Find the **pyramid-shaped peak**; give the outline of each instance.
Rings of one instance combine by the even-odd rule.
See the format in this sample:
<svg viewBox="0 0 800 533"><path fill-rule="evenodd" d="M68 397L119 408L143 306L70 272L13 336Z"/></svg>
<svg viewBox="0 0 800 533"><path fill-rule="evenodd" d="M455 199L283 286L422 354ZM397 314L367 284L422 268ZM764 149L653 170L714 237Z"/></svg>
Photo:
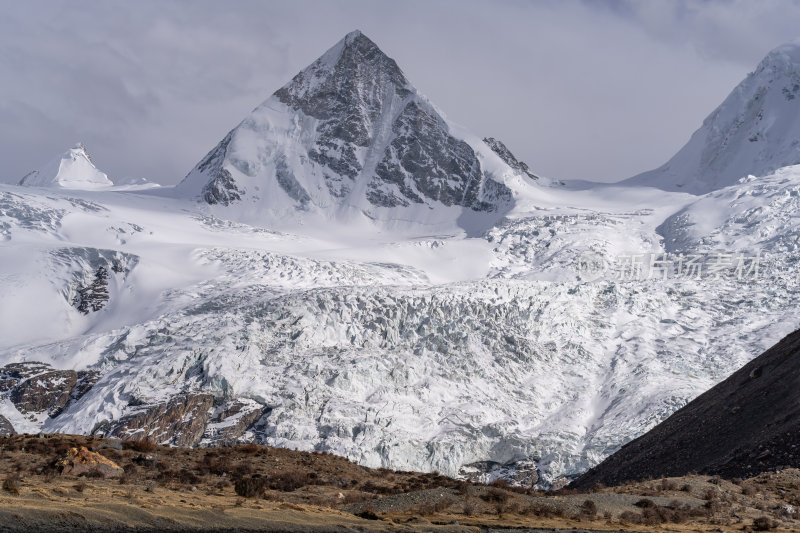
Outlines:
<svg viewBox="0 0 800 533"><path fill-rule="evenodd" d="M360 30L356 29L346 35L336 44L329 50L336 50L340 48L343 50L358 50L367 51L380 54L385 56L384 52L379 48L375 42L361 32Z"/></svg>
<svg viewBox="0 0 800 533"><path fill-rule="evenodd" d="M19 184L27 186L40 187L56 187L72 189L95 189L109 187L113 185L106 175L95 166L84 145L80 142L47 164L23 177Z"/></svg>
<svg viewBox="0 0 800 533"><path fill-rule="evenodd" d="M335 103L363 104L367 107L374 107L375 99L383 99L393 93L405 95L414 90L395 61L389 57L371 40L357 29L344 37L314 62L299 73L274 95L283 103L317 118L327 117Z"/></svg>
<svg viewBox="0 0 800 533"><path fill-rule="evenodd" d="M360 30L357 29L350 32L345 36L343 40L347 45L350 45L362 39L365 44L370 44L377 47L368 37L363 34Z"/></svg>
<svg viewBox="0 0 800 533"><path fill-rule="evenodd" d="M259 212L281 223L310 216L344 220L353 216L372 221L399 221L403 224L463 224L471 229L501 216L514 202L512 191L504 182L507 177L519 178L519 169L494 156L488 146L458 128L453 128L437 109L411 85L396 62L359 30L350 32L258 107L201 160L178 187L181 193L201 198L208 204L226 206L237 202L257 203ZM464 217L464 208L479 214Z"/></svg>
<svg viewBox="0 0 800 533"><path fill-rule="evenodd" d="M359 30L355 30L349 33L319 59L325 58L327 54L333 52L333 55L338 55L335 62L357 62L364 63L374 68L381 69L400 70L396 62L387 56L380 48L377 44Z"/></svg>

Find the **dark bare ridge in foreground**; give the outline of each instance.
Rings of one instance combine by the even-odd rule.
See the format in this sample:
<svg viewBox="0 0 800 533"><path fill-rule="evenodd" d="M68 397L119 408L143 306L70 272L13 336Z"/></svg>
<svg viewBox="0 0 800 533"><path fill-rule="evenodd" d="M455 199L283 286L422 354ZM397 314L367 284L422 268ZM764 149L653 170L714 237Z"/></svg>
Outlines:
<svg viewBox="0 0 800 533"><path fill-rule="evenodd" d="M800 329L789 335L726 379L688 404L644 435L624 446L617 452L573 482L571 488L586 489L596 484L615 485L627 481L660 476L681 476L694 472L727 478L750 477L761 473L789 467L800 467Z"/></svg>

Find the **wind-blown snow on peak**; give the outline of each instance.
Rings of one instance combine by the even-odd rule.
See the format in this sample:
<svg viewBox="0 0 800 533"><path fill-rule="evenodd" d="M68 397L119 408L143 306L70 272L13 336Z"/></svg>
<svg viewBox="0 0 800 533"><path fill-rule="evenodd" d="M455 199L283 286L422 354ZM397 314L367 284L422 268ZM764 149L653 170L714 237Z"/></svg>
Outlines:
<svg viewBox="0 0 800 533"><path fill-rule="evenodd" d="M35 187L59 187L69 189L95 189L109 187L113 185L105 173L96 168L91 158L82 143L78 143L72 148L44 166L26 175L18 184Z"/></svg>
<svg viewBox="0 0 800 533"><path fill-rule="evenodd" d="M512 168L479 139L450 124L427 99L418 93L397 64L359 31L354 30L265 101L219 143L176 188L180 194L199 197L208 204L225 206L235 203L237 216L262 223L320 216L325 220L361 218L404 224L439 225L449 222L466 227L471 219L496 220L512 207L514 186L524 186L519 169Z"/></svg>
<svg viewBox="0 0 800 533"><path fill-rule="evenodd" d="M749 175L764 176L780 168L800 163L800 39L772 50L758 65L705 120L686 145L662 167L630 178L626 183L648 185L666 189L701 194L730 185Z"/></svg>

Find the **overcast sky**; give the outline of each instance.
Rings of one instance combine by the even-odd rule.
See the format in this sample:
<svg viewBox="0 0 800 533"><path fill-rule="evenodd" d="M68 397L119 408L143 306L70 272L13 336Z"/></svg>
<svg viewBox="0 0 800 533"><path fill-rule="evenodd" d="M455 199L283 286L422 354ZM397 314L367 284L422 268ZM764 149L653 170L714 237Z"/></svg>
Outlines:
<svg viewBox="0 0 800 533"><path fill-rule="evenodd" d="M553 177L615 181L663 164L770 49L800 36L800 1L599 1L511 1L244 1L40 1L0 0L0 162L0 181L12 182L82 140L99 167L113 178L144 177L165 184L175 183L253 108L352 29L360 29L400 64L411 81L454 121L480 135L500 138L538 173Z"/></svg>

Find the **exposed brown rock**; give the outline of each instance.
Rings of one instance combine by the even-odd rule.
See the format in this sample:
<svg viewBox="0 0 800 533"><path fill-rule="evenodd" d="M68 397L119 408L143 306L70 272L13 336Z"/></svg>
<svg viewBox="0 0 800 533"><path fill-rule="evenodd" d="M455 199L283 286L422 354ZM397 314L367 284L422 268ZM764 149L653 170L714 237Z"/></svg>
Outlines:
<svg viewBox="0 0 800 533"><path fill-rule="evenodd" d="M493 461L481 461L463 465L459 471L459 477L467 480L471 482L482 483L488 483L495 479L503 479L513 486L523 487L527 488L532 487L538 483L540 477L536 463L533 461L516 461L503 464Z"/></svg>
<svg viewBox="0 0 800 533"><path fill-rule="evenodd" d="M160 443L168 443L178 446L193 446L200 441L211 414L210 412L213 405L213 396L209 394L186 394L172 398L169 402L143 408L140 412L127 416L120 420L110 423L111 427L107 435L127 440L143 440L147 439Z"/></svg>
<svg viewBox="0 0 800 533"><path fill-rule="evenodd" d="M23 380L48 371L52 370L50 365L40 362L21 362L19 363L11 363L2 368L3 372L10 376L19 380Z"/></svg>
<svg viewBox="0 0 800 533"><path fill-rule="evenodd" d="M0 415L0 436L6 436L15 435L16 432L13 426L4 416Z"/></svg>
<svg viewBox="0 0 800 533"><path fill-rule="evenodd" d="M250 404L235 400L231 404L227 405L212 417L208 426L203 436L220 445L229 445L237 442L239 438L269 410L257 404Z"/></svg>
<svg viewBox="0 0 800 533"><path fill-rule="evenodd" d="M58 461L55 466L62 468L61 475L70 475L74 476L87 475L100 475L105 479L121 477L125 470L109 459L97 453L91 451L82 445L80 448L70 448L66 456Z"/></svg>
<svg viewBox="0 0 800 533"><path fill-rule="evenodd" d="M91 389L98 380L100 376L100 371L78 371L77 374L78 380L76 385L71 392L70 396L72 401L77 401Z"/></svg>
<svg viewBox="0 0 800 533"><path fill-rule="evenodd" d="M1 373L3 369L0 369L0 393L8 392L15 386L19 383L19 379L11 376L7 374Z"/></svg>
<svg viewBox="0 0 800 533"><path fill-rule="evenodd" d="M43 373L34 375L23 380L10 391L10 399L21 413L34 413L47 412L51 416L56 416L69 401L71 392L78 380L78 374L72 370L51 370Z"/></svg>

